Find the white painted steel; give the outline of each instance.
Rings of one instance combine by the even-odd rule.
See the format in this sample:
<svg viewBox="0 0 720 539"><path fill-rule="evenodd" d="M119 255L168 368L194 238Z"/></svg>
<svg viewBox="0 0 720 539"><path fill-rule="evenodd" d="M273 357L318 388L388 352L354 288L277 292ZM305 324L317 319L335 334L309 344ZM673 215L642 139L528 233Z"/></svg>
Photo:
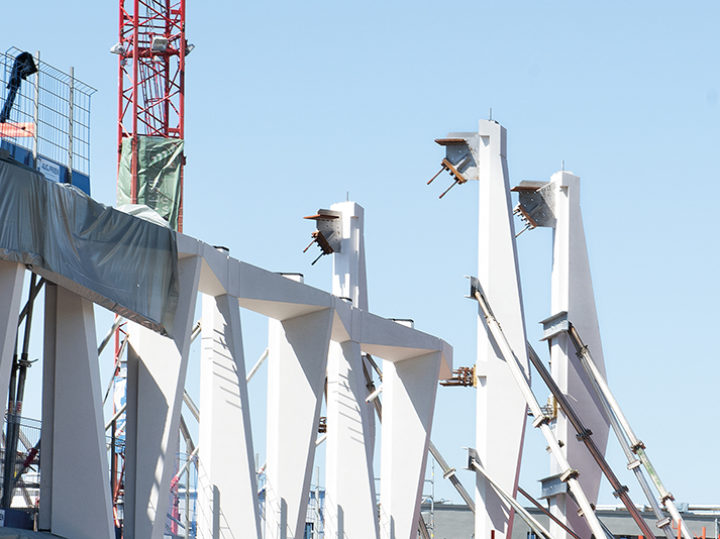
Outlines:
<svg viewBox="0 0 720 539"><path fill-rule="evenodd" d="M127 364L127 420L125 470L124 536L128 539L162 539L169 502L170 481L174 472L175 456L178 446L180 416L187 370L188 354L202 260L198 257L185 257L178 261L180 292L179 302L172 331L173 338L163 336L137 324L131 324L128 331L130 342Z"/></svg>
<svg viewBox="0 0 720 539"><path fill-rule="evenodd" d="M198 507L197 532L200 539L229 539L237 536L240 529L243 537L260 539L261 535L257 496L257 485L245 370L245 366L238 299L228 295L215 296L203 295L202 306L202 349L200 373L200 408L202 412L199 428Z"/></svg>
<svg viewBox="0 0 720 539"><path fill-rule="evenodd" d="M518 358L523 376L530 377L525 345L526 338L508 177L506 150L506 130L495 121L481 120L479 124L479 137L477 150L479 189L478 276L513 349L518 351ZM526 419L526 402L505 362L485 330L483 319L479 316L476 371L477 375L476 447L482 466L490 472L502 489L516 496ZM499 496L482 475L478 474L476 480L475 538L488 538L494 530L495 539L499 539L511 536L511 507Z"/></svg>
<svg viewBox="0 0 720 539"><path fill-rule="evenodd" d="M13 262L0 261L0 301L0 411L4 417L8 401L8 390L14 350L17 332L24 273L24 266Z"/></svg>
<svg viewBox="0 0 720 539"><path fill-rule="evenodd" d="M414 539L417 534L425 466L427 459L438 380L442 358L439 351L397 362L383 361L383 414L381 444L380 539Z"/></svg>
<svg viewBox="0 0 720 539"><path fill-rule="evenodd" d="M580 329L598 362L598 367L604 375L603 355L580 204L580 179L571 173L562 171L552 175L551 182L555 189L554 208L556 223L553 233L553 252L551 310L553 314L566 311L569 319ZM603 414L599 403L575 359L575 349L565 332L550 339L551 361L551 373L562 392L567 395L586 427L592 431L595 444L603 454L607 444L609 424ZM597 502L602 472L583 444L575 439L576 432L564 414L560 411L554 428L556 437L564 444L562 450L571 466L580 472L579 481L592 504ZM587 522L578 512L578 507L566 493L550 497L550 512L584 538L590 535ZM561 539L570 537L558 524L551 522L550 532ZM551 474L560 473L557 460L551 459Z"/></svg>
<svg viewBox="0 0 720 539"><path fill-rule="evenodd" d="M267 454L265 516L266 521L265 534L266 539L282 539L302 537L307 508L321 403L325 380L325 376L333 316L332 310L327 309L282 321L271 320L269 326L269 340L267 408Z"/></svg>
<svg viewBox="0 0 720 539"><path fill-rule="evenodd" d="M93 307L92 303L65 289L48 283L46 287L44 354L43 362L42 445L43 453L41 483L40 528L60 536L81 539L110 539L115 537L111 508L111 498L103 423L102 400Z"/></svg>

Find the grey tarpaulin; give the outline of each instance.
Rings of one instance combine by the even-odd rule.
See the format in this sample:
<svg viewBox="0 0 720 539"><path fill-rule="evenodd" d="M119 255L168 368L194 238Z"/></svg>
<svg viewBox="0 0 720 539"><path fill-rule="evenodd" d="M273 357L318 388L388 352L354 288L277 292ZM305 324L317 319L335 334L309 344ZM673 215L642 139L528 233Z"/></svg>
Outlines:
<svg viewBox="0 0 720 539"><path fill-rule="evenodd" d="M177 247L173 231L100 204L72 186L48 181L41 174L20 165L0 159L0 258L31 265L37 273L127 318L163 333L172 326L178 299Z"/></svg>

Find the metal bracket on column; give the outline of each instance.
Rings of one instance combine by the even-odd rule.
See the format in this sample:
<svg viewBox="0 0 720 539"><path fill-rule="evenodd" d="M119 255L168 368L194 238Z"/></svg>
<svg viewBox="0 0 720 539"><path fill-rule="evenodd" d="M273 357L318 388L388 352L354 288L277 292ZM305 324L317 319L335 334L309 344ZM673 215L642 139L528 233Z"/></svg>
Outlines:
<svg viewBox="0 0 720 539"><path fill-rule="evenodd" d="M538 227L554 227L556 223L555 210L555 188L551 183L543 182L524 181L510 190L519 193L519 202L514 208L513 213L519 216L522 221L526 224L526 228L531 229Z"/></svg>
<svg viewBox="0 0 720 539"><path fill-rule="evenodd" d="M453 370L453 374L451 378L444 379L439 381L439 385L446 387L476 387L477 385L476 366L470 367L460 367Z"/></svg>
<svg viewBox="0 0 720 539"><path fill-rule="evenodd" d="M541 499L546 499L561 494L565 494L569 492L566 482L561 479L562 474L556 474L540 480L541 484Z"/></svg>
<svg viewBox="0 0 720 539"><path fill-rule="evenodd" d="M320 247L321 253L312 263L313 266L322 256L341 251L341 243L343 235L341 213L342 212L324 209L319 209L317 213L313 215L304 217L304 219L315 220L317 228L311 235L313 239L303 252L306 252L315 242Z"/></svg>
<svg viewBox="0 0 720 539"><path fill-rule="evenodd" d="M568 313L564 310L545 319L540 322L543 326L543 336L540 340L544 341L549 340L556 336L569 330L570 326L568 319Z"/></svg>
<svg viewBox="0 0 720 539"><path fill-rule="evenodd" d="M444 171L448 171L454 181L438 198L442 198L450 189L456 185L465 183L469 180L477 180L478 178L476 146L478 142L478 135L474 133L458 133L456 134L451 134L446 138L440 138L435 140L436 143L446 147L446 156L441 163L441 168L427 183L428 185Z"/></svg>

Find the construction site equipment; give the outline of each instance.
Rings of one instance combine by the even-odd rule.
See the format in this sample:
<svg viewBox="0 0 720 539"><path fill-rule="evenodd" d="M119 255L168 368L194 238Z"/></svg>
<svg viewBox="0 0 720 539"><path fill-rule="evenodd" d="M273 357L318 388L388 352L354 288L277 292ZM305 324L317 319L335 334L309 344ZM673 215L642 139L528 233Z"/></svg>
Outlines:
<svg viewBox="0 0 720 539"><path fill-rule="evenodd" d="M118 203L143 203L158 211L179 232L183 227L183 204L184 130L185 58L191 49L185 38L185 0L119 0L119 42L110 50L118 55L119 84L118 97ZM164 169L163 164L170 164L171 173Z"/></svg>
<svg viewBox="0 0 720 539"><path fill-rule="evenodd" d="M557 461L561 470L560 480L567 484L576 501L596 538L606 537L606 533L594 512L593 508L578 481L578 471L571 468L554 434L549 425L549 418L543 414L541 407L534 395L529 383L520 366L519 362L492 311L477 278L471 277L471 297L477 301L486 323L486 327L497 345L526 401L531 414L534 418L533 426L540 429L548 444L550 450Z"/></svg>
<svg viewBox="0 0 720 539"><path fill-rule="evenodd" d="M9 91L2 109L0 113L0 123L4 123L8 121L13 106L22 82L29 76L37 72L37 68L30 52L21 52L15 59L7 87Z"/></svg>
<svg viewBox="0 0 720 539"><path fill-rule="evenodd" d="M519 504L511 494L502 489L498 483L494 481L485 469L481 466L478 454L474 449L468 447L468 469L478 472L487 480L498 494L517 512L530 528L534 532L547 539L553 539L550 533L534 518L530 515L528 511Z"/></svg>
<svg viewBox="0 0 720 539"><path fill-rule="evenodd" d="M639 482L659 520L658 525L667 533L669 523L665 521L649 488L640 467L644 467L660 495L660 501L667 510L679 528L684 539L694 539L683 522L672 495L664 486L657 472L645 452L645 444L636 436L607 383L594 362L588 347L583 342L576 328L569 321L565 324L555 324L559 331L566 331L577 352L577 356L611 423L613 429L628 459L628 468L632 470Z"/></svg>
<svg viewBox="0 0 720 539"><path fill-rule="evenodd" d="M73 67L66 73L41 61L39 51L34 58L29 53L13 47L0 54L0 84L8 87L8 93L4 102L0 127L0 147L13 159L41 173L47 179L55 182L70 183L90 195L89 167L90 127L90 102L94 89L75 78Z"/></svg>
<svg viewBox="0 0 720 539"><path fill-rule="evenodd" d="M577 439L584 444L608 480L614 490L613 494L620 499L639 528L644 537L654 537L654 534L640 514L628 494L628 488L621 484L619 480L604 457L603 453L597 446L592 438L592 432L585 425L542 362L532 346L528 343L528 357L552 394L555 400L577 433Z"/></svg>
<svg viewBox="0 0 720 539"><path fill-rule="evenodd" d="M16 463L19 432L19 422L21 416L27 370L31 365L28 351L33 312L34 300L42 283L37 284L37 275L32 272L31 277L22 344L22 350L19 357L17 348L19 339L19 330L16 338L15 351L11 372L9 389L7 430L6 434L5 457L3 464L3 490L0 504L5 510L11 507L16 479Z"/></svg>

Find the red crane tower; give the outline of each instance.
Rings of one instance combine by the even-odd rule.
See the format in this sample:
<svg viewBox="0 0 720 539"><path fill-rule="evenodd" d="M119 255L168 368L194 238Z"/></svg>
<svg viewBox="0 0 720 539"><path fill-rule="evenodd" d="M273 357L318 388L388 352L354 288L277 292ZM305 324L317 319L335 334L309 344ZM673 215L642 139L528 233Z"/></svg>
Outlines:
<svg viewBox="0 0 720 539"><path fill-rule="evenodd" d="M146 204L160 213L177 230L182 231L183 151L184 127L184 84L185 58L192 48L187 43L185 36L185 0L119 0L119 42L110 50L119 55L118 127L118 203ZM157 184L158 171L169 171ZM153 182L146 182L152 176Z"/></svg>
<svg viewBox="0 0 720 539"><path fill-rule="evenodd" d="M184 89L185 57L193 47L187 43L185 35L185 0L119 0L119 41L110 51L118 55L118 167L117 190L118 204L144 204L157 211L172 227L181 232L183 227L182 205L184 154ZM122 410L125 393L125 375L122 358L127 340L125 325L121 319L115 318L114 399L112 430L113 447L111 465L113 504L116 527L122 528L122 519L118 508L123 497L124 453L124 414Z"/></svg>

